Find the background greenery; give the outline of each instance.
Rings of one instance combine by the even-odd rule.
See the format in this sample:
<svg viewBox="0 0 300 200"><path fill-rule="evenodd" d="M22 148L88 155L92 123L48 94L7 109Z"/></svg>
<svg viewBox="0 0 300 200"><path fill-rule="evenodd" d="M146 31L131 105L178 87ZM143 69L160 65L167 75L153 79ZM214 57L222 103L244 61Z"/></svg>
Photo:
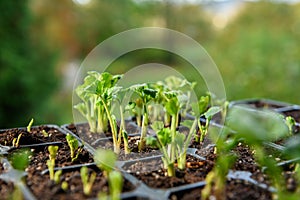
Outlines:
<svg viewBox="0 0 300 200"><path fill-rule="evenodd" d="M92 0L87 4L81 5L71 0L18 0L12 1L0 0L0 89L1 93L0 104L0 128L22 126L26 126L32 116L36 119L36 124L45 123L63 124L72 122L72 79L74 73L82 60L93 48L108 37L128 29L146 26L156 26L174 29L190 36L203 45L217 65L223 77L228 99L233 100L245 98L270 98L300 104L300 81L300 4L276 3L269 1L245 2L236 8L234 15L227 23L220 27L214 23L218 13L213 13L206 11L213 1L205 1L201 4L178 3L177 1L101 0ZM121 73L137 65L150 62L158 62L180 68L186 67L186 63L176 56L161 51L149 50L142 52L136 52L124 56L116 61L111 68L114 73Z"/></svg>

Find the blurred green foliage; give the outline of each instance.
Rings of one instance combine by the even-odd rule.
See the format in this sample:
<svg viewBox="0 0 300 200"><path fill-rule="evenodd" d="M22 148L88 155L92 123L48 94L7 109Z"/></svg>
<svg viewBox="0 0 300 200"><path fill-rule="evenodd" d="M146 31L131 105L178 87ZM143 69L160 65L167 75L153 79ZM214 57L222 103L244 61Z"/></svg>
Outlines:
<svg viewBox="0 0 300 200"><path fill-rule="evenodd" d="M0 104L0 128L15 126L20 126L26 124L31 117L37 118L41 117L49 98L55 89L57 82L57 78L54 72L54 55L45 48L42 43L35 43L33 39L30 35L31 16L27 1L0 1L0 45L0 89L1 93Z"/></svg>
<svg viewBox="0 0 300 200"><path fill-rule="evenodd" d="M236 16L232 18L224 28L220 29L213 24L214 14L209 14L206 9L207 4L187 4L173 3L169 0L160 1L116 0L90 0L89 4L81 5L71 0L43 0L9 1L0 0L0 7L0 88L1 92L0 107L0 128L24 125L32 117L36 118L36 123L55 123L59 124L72 122L72 88L62 89L64 80L60 77L63 73L66 65L74 61L81 62L96 45L113 35L132 28L148 26L164 27L176 30L188 35L203 45L217 65L223 77L226 89L228 100L257 97L270 98L300 104L299 82L300 74L300 4L276 3L269 1L245 2ZM153 62L165 64L184 71L189 68L189 63L175 55L163 51L147 49L147 50L131 52L121 57L112 64L109 69L113 73L123 73L135 66ZM203 86L203 93L207 89Z"/></svg>

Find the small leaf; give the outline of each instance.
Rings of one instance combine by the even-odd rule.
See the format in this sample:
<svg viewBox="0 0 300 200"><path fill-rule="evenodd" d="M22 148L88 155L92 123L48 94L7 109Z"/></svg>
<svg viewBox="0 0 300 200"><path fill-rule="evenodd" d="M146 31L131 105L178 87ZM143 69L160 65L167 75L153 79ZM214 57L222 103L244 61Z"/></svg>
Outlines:
<svg viewBox="0 0 300 200"><path fill-rule="evenodd" d="M177 132L176 136L175 137L175 142L179 149L182 150L184 147L185 138L186 138L185 134Z"/></svg>
<svg viewBox="0 0 300 200"><path fill-rule="evenodd" d="M156 132L157 132L163 129L164 127L164 123L160 121L154 121L151 126L152 129Z"/></svg>
<svg viewBox="0 0 300 200"><path fill-rule="evenodd" d="M174 97L175 98L171 98L166 104L165 107L167 111L170 115L176 115L179 111L179 104L178 99Z"/></svg>
<svg viewBox="0 0 300 200"><path fill-rule="evenodd" d="M182 125L186 127L191 128L194 122L193 120L183 120L185 121L181 122L181 126Z"/></svg>
<svg viewBox="0 0 300 200"><path fill-rule="evenodd" d="M162 146L166 146L168 144L172 141L171 134L171 132L169 128L165 128L161 129L158 133L157 131L157 137L160 142Z"/></svg>
<svg viewBox="0 0 300 200"><path fill-rule="evenodd" d="M286 136L290 133L287 126L280 116L279 114L266 110L258 110L250 109L246 107L239 106L235 106L229 110L227 122L227 126L233 130L237 131L236 136L240 138L244 138L248 143L253 143L255 144L260 143L263 141L274 141Z"/></svg>
<svg viewBox="0 0 300 200"><path fill-rule="evenodd" d="M97 166L101 169L108 172L112 171L113 167L114 168L116 160L117 160L117 156L116 155L113 151L109 150L101 149L97 149L94 156L94 160Z"/></svg>
<svg viewBox="0 0 300 200"><path fill-rule="evenodd" d="M208 119L215 115L216 114L221 111L221 108L217 106L212 106L214 107L210 107L204 114L205 118Z"/></svg>

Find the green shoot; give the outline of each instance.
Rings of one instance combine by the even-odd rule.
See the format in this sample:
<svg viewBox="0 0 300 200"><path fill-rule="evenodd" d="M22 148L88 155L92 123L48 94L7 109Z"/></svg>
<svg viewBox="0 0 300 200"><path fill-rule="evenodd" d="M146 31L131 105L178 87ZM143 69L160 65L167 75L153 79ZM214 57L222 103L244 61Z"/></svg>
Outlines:
<svg viewBox="0 0 300 200"><path fill-rule="evenodd" d="M56 184L57 184L61 181L60 180L62 174L62 170L59 170L54 173L54 178L53 179Z"/></svg>
<svg viewBox="0 0 300 200"><path fill-rule="evenodd" d="M94 172L93 171L89 177L89 175L88 168L86 166L82 166L84 167L81 167L80 172L81 178L83 185L83 190L84 194L88 196L89 195L91 194L93 184L96 178L96 173Z"/></svg>
<svg viewBox="0 0 300 200"><path fill-rule="evenodd" d="M164 128L164 123L162 122L157 121L152 124L152 129L156 132L157 138L151 137L153 136L147 137L146 142L147 145L154 146L159 148L163 155L162 160L164 164L164 167L167 171L168 176L175 176L175 170L174 166L175 160L175 154L172 158L170 152L169 153L168 148L172 141L171 131L169 127L168 128Z"/></svg>
<svg viewBox="0 0 300 200"><path fill-rule="evenodd" d="M61 187L63 191L67 191L69 186L68 187L68 182L64 181L61 183Z"/></svg>
<svg viewBox="0 0 300 200"><path fill-rule="evenodd" d="M114 97L118 94L119 89L116 85L118 81L122 76L120 75L111 75L109 72L99 73L95 71L90 71L84 80L84 83L76 88L76 92L83 102L79 103L75 107L88 121L90 128L91 132L99 133L108 131L108 126L109 120L111 120L107 114L110 113L111 103ZM109 124L112 125L112 122Z"/></svg>
<svg viewBox="0 0 300 200"><path fill-rule="evenodd" d="M267 156L264 148L263 143L267 141L275 141L285 137L289 135L289 130L286 124L280 115L276 113L269 111L265 110L263 111L250 109L243 107L236 106L230 110L229 115L227 122L228 127L236 131L235 138L239 139L243 139L251 148L255 150L255 154L254 155L258 163L262 166L268 167L267 168L266 172L279 193L283 192L285 191L283 180L281 176L281 169L277 166L274 158Z"/></svg>
<svg viewBox="0 0 300 200"><path fill-rule="evenodd" d="M71 134L67 134L66 137L67 142L70 149L72 162L73 162L77 159L79 154L80 154L81 151L77 149L79 148L79 143L77 139L73 136ZM77 155L76 153L77 150Z"/></svg>
<svg viewBox="0 0 300 200"><path fill-rule="evenodd" d="M42 133L44 137L49 137L49 134L44 130L42 130Z"/></svg>
<svg viewBox="0 0 300 200"><path fill-rule="evenodd" d="M214 106L209 108L210 96L201 96L198 102L192 105L192 109L194 116L198 119L203 116L205 117L205 124L201 124L200 120L198 120L198 126L200 134L200 137L197 137L197 135L195 135L195 140L201 143L202 142L203 142L205 136L207 135L210 122L213 116L221 110L219 107Z"/></svg>
<svg viewBox="0 0 300 200"><path fill-rule="evenodd" d="M94 160L97 166L102 170L105 177L107 177L109 185L110 196L112 200L119 200L122 189L123 183L123 179L121 173L121 172L115 170L115 163L117 159L117 157L115 153L109 150L99 149L97 149L94 156ZM100 192L99 195L99 199L107 199L107 195Z"/></svg>
<svg viewBox="0 0 300 200"><path fill-rule="evenodd" d="M31 132L31 128L33 124L34 120L33 118L32 118L27 127L27 132Z"/></svg>
<svg viewBox="0 0 300 200"><path fill-rule="evenodd" d="M285 122L288 127L290 135L293 135L293 127L294 127L296 122L294 118L290 116L288 116L285 118Z"/></svg>
<svg viewBox="0 0 300 200"><path fill-rule="evenodd" d="M134 91L139 97L137 101L138 101L140 105L136 104L134 105L141 106L142 108L142 123L140 139L139 146L139 151L141 151L144 149L145 139L147 133L148 119L149 118L148 107L149 102L155 99L157 94L157 91L148 87L150 86L146 84L137 84L130 87L130 89Z"/></svg>
<svg viewBox="0 0 300 200"><path fill-rule="evenodd" d="M118 200L120 199L120 195L122 191L123 184L123 180L121 172L117 171L113 171L109 173L108 182L110 190L110 195L112 200Z"/></svg>
<svg viewBox="0 0 300 200"><path fill-rule="evenodd" d="M19 143L22 136L22 133L20 133L17 138L14 138L12 142L12 146L15 147L19 147Z"/></svg>
<svg viewBox="0 0 300 200"><path fill-rule="evenodd" d="M52 146L48 146L49 156L49 160L47 160L47 164L49 172L50 180L54 180L54 171L55 163L56 155L58 150L58 146L54 146L50 145Z"/></svg>
<svg viewBox="0 0 300 200"><path fill-rule="evenodd" d="M185 134L181 133L177 133L175 140L175 141L177 148L177 156L178 168L182 170L184 170L186 166L186 156L187 150L192 139L193 135L195 135L196 131L197 122L200 120L196 119L193 122L188 120L184 121L183 124L185 126L189 128L190 130L188 135L186 136Z"/></svg>

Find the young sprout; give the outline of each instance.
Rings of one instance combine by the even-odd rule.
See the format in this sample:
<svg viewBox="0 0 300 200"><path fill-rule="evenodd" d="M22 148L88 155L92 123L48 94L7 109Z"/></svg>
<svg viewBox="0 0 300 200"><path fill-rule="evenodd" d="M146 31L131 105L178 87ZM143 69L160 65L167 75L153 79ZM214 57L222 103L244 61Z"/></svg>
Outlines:
<svg viewBox="0 0 300 200"><path fill-rule="evenodd" d="M164 124L163 122L155 121L157 122L153 122L152 127L151 125L152 129L156 132L156 138L152 136L147 137L146 139L146 143L147 145L154 146L159 148L163 155L162 159L164 166L164 167L167 171L168 176L175 176L175 165L174 167L175 160L175 156L173 157L171 156L169 151L168 150L172 141L171 132L170 127L164 128Z"/></svg>
<svg viewBox="0 0 300 200"><path fill-rule="evenodd" d="M157 92L156 90L149 88L149 85L145 84L137 84L130 87L130 89L134 91L138 96L139 97L137 101L141 104L139 105L135 104L136 106L141 106L142 108L142 123L140 141L138 146L140 152L141 151L144 149L145 139L147 132L148 120L149 116L148 109L148 104L153 100L156 98ZM134 105L134 104L133 102L132 105Z"/></svg>
<svg viewBox="0 0 300 200"><path fill-rule="evenodd" d="M73 136L71 134L67 134L66 137L67 142L70 149L72 162L74 162L78 157L78 156L80 153L81 152L79 148L79 143L77 139ZM77 155L76 153L77 150Z"/></svg>
<svg viewBox="0 0 300 200"><path fill-rule="evenodd" d="M61 187L63 191L67 191L68 189L68 182L64 181L61 183Z"/></svg>
<svg viewBox="0 0 300 200"><path fill-rule="evenodd" d="M54 180L54 171L55 163L56 155L58 150L58 146L54 146L50 145L49 147L48 145L49 156L49 160L47 160L47 164L49 171L50 180Z"/></svg>
<svg viewBox="0 0 300 200"><path fill-rule="evenodd" d="M27 127L27 132L31 132L31 128L33 124L34 120L33 118L32 118Z"/></svg>
<svg viewBox="0 0 300 200"><path fill-rule="evenodd" d="M205 117L205 124L202 124L199 119L198 122L198 126L200 134L200 137L195 136L196 141L201 142L199 143L203 142L205 136L207 135L210 122L213 116L221 110L221 108L216 106L210 107L209 109L210 96L201 96L198 102L194 104L192 104L192 111L194 115L198 119L203 116Z"/></svg>
<svg viewBox="0 0 300 200"><path fill-rule="evenodd" d="M99 149L97 149L95 153L94 158L96 165L102 170L105 177L107 177L109 186L110 195L110 199L115 200L119 200L123 185L123 180L122 176L120 172L114 169L115 167L115 163L117 159L117 157L115 153L109 150ZM100 192L99 199L107 199L107 195L102 195L104 194Z"/></svg>
<svg viewBox="0 0 300 200"><path fill-rule="evenodd" d="M293 127L294 127L296 122L294 118L290 116L288 116L285 118L285 122L288 127L290 135L293 135Z"/></svg>
<svg viewBox="0 0 300 200"><path fill-rule="evenodd" d="M12 142L12 146L15 147L19 147L19 143L22 136L22 133L20 133L17 138L14 138Z"/></svg>
<svg viewBox="0 0 300 200"><path fill-rule="evenodd" d="M61 181L60 180L62 174L62 170L59 170L54 173L54 178L53 179L56 184L57 184Z"/></svg>
<svg viewBox="0 0 300 200"><path fill-rule="evenodd" d="M243 107L235 106L230 110L227 122L227 126L237 132L231 136L236 138L234 140L243 139L245 143L249 145L255 152L254 157L255 155L256 160L261 166L265 166L267 168L266 172L269 177L277 190L279 194L280 193L285 191L283 180L281 176L281 169L277 166L275 158L268 156L265 151L264 146L264 142L273 142L285 137L289 135L289 130L285 122L279 114L266 110L263 111L259 110L255 110Z"/></svg>
<svg viewBox="0 0 300 200"><path fill-rule="evenodd" d="M42 130L42 133L44 137L49 137L49 134L44 130Z"/></svg>
<svg viewBox="0 0 300 200"><path fill-rule="evenodd" d="M93 171L89 177L88 167L84 166L82 168L81 166L80 173L83 186L83 191L86 196L87 194L87 196L91 194L93 184L96 178L96 173L94 172Z"/></svg>
<svg viewBox="0 0 300 200"><path fill-rule="evenodd" d="M99 133L108 131L108 124L111 120L108 115L111 111L111 103L113 99L117 94L120 88L116 86L117 83L122 76L120 75L111 75L109 72L99 73L95 71L90 71L84 80L84 83L76 88L76 92L83 102L80 103L74 106L88 121L90 128L91 132ZM112 122L109 123L112 125Z"/></svg>

